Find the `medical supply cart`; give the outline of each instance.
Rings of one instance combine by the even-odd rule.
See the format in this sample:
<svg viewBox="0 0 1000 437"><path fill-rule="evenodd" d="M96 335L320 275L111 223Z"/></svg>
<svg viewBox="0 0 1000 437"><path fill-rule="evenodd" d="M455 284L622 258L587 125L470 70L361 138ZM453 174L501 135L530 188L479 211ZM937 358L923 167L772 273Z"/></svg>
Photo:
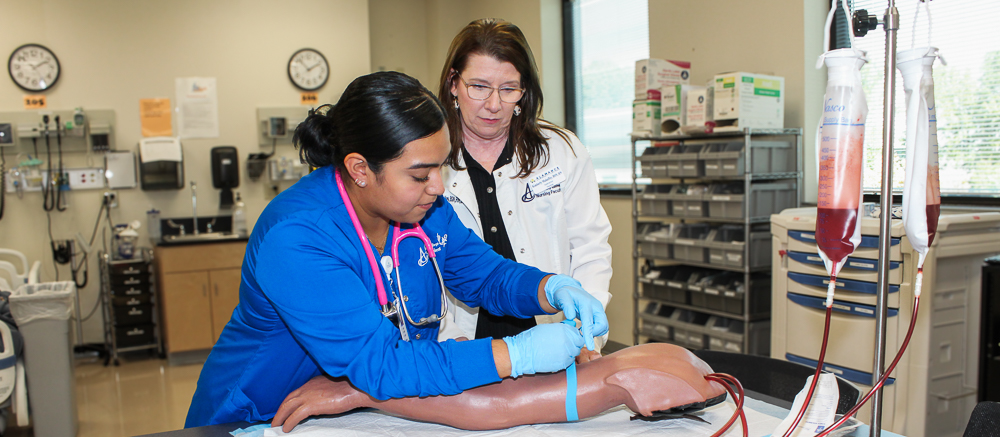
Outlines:
<svg viewBox="0 0 1000 437"><path fill-rule="evenodd" d="M158 304L153 257L151 250L143 248L134 259L113 259L109 253L100 252L101 270L102 304L104 316L105 345L108 352L105 365L111 362L119 366L119 353L142 350L154 350L162 357L163 351L158 320L155 309Z"/></svg>
<svg viewBox="0 0 1000 437"><path fill-rule="evenodd" d="M913 335L904 355L883 389L882 428L911 437L961 437L977 400L981 269L984 259L1000 253L1000 213L984 213L942 209L935 239L924 263L921 303ZM825 300L829 279L815 242L816 208L800 208L785 211L771 217L772 243L772 311L771 356L816 367L824 328ZM862 240L837 277L836 292L824 369L853 382L866 393L870 390L875 353L876 303L879 224L877 217L863 217L861 221ZM886 364L896 356L912 319L914 282L916 277L917 253L910 245L901 221L894 217L891 222L890 237L886 335ZM870 423L871 410L863 407L858 414L861 421Z"/></svg>
<svg viewBox="0 0 1000 437"><path fill-rule="evenodd" d="M664 341L695 349L706 349L763 355L770 354L771 321L770 243L769 218L771 214L800 205L802 179L801 166L802 146L801 129L745 129L733 131L685 136L653 137L631 136L633 167L639 163L643 185L632 177L633 265L636 278L633 291L634 341ZM652 143L638 157L636 147L639 142Z"/></svg>

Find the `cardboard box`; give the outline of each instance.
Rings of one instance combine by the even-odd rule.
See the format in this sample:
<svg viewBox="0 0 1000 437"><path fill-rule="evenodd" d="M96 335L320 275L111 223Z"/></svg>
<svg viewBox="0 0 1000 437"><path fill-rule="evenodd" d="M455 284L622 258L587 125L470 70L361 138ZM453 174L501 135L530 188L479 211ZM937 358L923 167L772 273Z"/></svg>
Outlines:
<svg viewBox="0 0 1000 437"><path fill-rule="evenodd" d="M713 121L713 95L714 88L699 86L691 89L687 92L684 101L684 106L682 110L682 125L686 126L703 127L707 121Z"/></svg>
<svg viewBox="0 0 1000 437"><path fill-rule="evenodd" d="M665 86L689 83L690 69L690 62L655 59L636 60L635 73L635 100L661 100L661 89Z"/></svg>
<svg viewBox="0 0 1000 437"><path fill-rule="evenodd" d="M656 136L660 135L660 110L661 105L660 100L635 100L633 104L633 128L632 126L633 135L648 136Z"/></svg>
<svg viewBox="0 0 1000 437"><path fill-rule="evenodd" d="M716 130L751 128L768 128L779 129L783 128L784 106L784 78L773 76L741 72L718 74L714 79L714 118L717 125Z"/></svg>
<svg viewBox="0 0 1000 437"><path fill-rule="evenodd" d="M702 111L701 120L697 125L704 126L706 104L707 86L687 85L675 85L662 88L661 93L661 133L665 135L678 133L682 126L691 125L686 120L692 93L702 95L699 103L697 95L693 98L697 104L696 109ZM708 108L711 108L710 102Z"/></svg>

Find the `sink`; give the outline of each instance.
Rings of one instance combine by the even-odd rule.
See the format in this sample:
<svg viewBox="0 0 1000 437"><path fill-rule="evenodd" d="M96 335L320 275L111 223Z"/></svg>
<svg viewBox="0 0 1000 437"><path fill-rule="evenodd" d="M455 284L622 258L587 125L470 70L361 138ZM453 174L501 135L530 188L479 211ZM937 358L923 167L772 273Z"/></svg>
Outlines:
<svg viewBox="0 0 1000 437"><path fill-rule="evenodd" d="M169 244L203 243L222 241L237 240L245 240L248 238L237 233L210 232L208 233L178 235L167 235L163 236L163 244Z"/></svg>

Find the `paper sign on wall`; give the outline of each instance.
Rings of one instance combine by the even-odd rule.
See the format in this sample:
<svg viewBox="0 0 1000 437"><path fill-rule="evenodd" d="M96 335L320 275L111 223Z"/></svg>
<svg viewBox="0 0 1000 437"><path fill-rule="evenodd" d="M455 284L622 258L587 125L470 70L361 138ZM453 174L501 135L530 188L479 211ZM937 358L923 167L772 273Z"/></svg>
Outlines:
<svg viewBox="0 0 1000 437"><path fill-rule="evenodd" d="M151 98L149 99L140 99L140 110L141 132L143 137L168 136L173 136L171 120L171 112L170 99L162 98Z"/></svg>
<svg viewBox="0 0 1000 437"><path fill-rule="evenodd" d="M318 93L314 92L302 92L300 99L300 104L308 106L316 106L319 102Z"/></svg>
<svg viewBox="0 0 1000 437"><path fill-rule="evenodd" d="M175 83L178 126L178 137L183 138L215 138L219 137L218 104L216 82L216 78L206 78L193 77L189 78L176 78Z"/></svg>
<svg viewBox="0 0 1000 437"><path fill-rule="evenodd" d="M27 110L43 109L47 108L47 98L43 95L25 95L23 99L24 105L24 109Z"/></svg>

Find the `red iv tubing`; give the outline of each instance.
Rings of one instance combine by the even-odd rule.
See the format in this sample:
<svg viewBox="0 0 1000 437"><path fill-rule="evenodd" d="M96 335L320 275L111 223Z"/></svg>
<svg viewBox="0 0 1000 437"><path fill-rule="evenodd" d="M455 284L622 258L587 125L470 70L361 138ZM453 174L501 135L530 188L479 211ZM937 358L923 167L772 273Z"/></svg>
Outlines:
<svg viewBox="0 0 1000 437"><path fill-rule="evenodd" d="M711 381L721 384L727 391L736 404L736 408L733 414L729 420L724 426L710 437L719 437L729 430L734 423L737 417L741 418L742 432L743 437L748 437L748 428L745 413L743 409L744 401L744 390L742 386L736 378L728 374L722 373L713 373L705 376L705 379ZM739 396L735 395L738 391Z"/></svg>
<svg viewBox="0 0 1000 437"><path fill-rule="evenodd" d="M785 433L783 437L787 437L793 434L807 410L824 365L829 335L832 312L832 300L828 298L825 316L825 324L822 345L814 376L803 403L802 407L799 411L794 421ZM836 285L835 277L831 277L830 289Z"/></svg>

